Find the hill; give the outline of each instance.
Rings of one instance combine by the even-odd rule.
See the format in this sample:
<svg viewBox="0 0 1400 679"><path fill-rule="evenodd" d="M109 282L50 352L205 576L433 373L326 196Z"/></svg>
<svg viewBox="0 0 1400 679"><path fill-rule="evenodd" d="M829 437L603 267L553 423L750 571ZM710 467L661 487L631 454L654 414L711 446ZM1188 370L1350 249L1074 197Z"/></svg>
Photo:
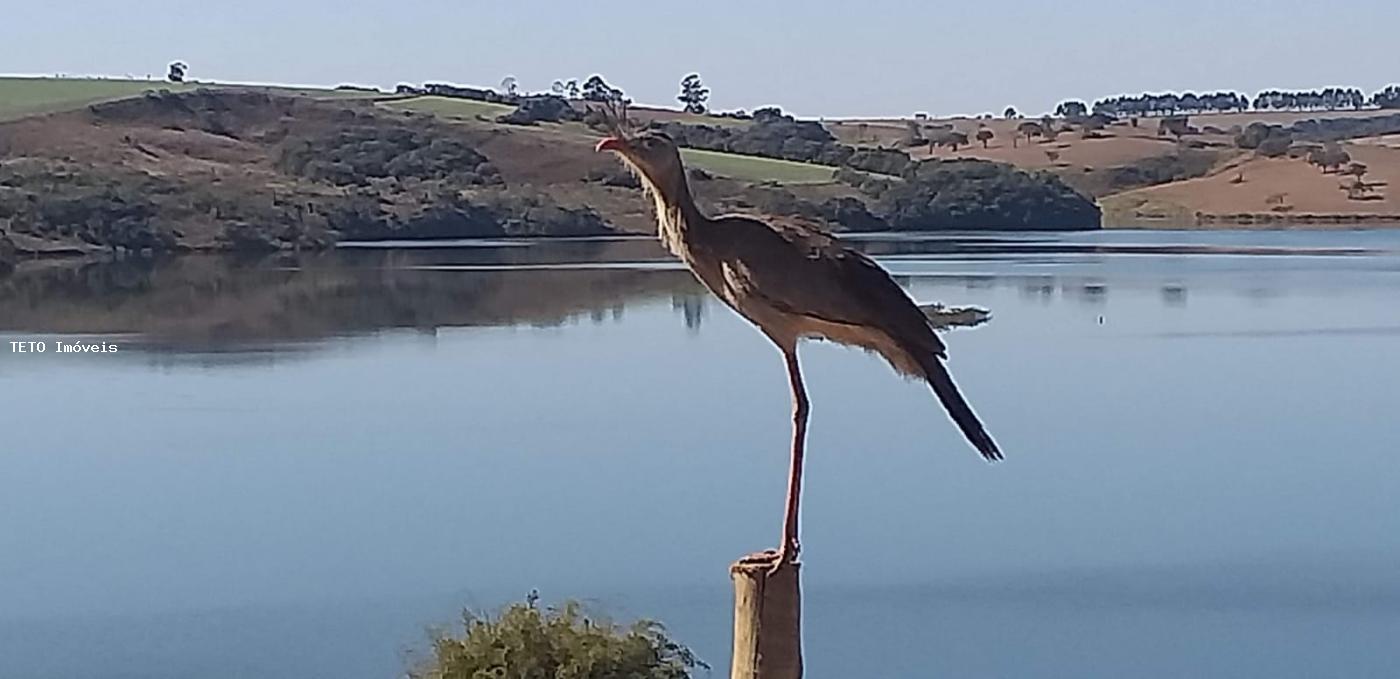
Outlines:
<svg viewBox="0 0 1400 679"><path fill-rule="evenodd" d="M638 124L659 127L681 142L700 197L712 210L759 211L805 217L839 228L882 229L1094 227L1101 218L1075 191L1103 205L1108 226L1212 226L1228 224L1355 223L1399 221L1390 169L1400 165L1400 124L1370 125L1386 112L1373 109L1312 111L1249 110L1097 120L1093 117L797 120L772 107L747 114L706 115L634 106L629 115ZM134 241L135 247L308 247L348 236L372 237L381 232L416 238L443 233L574 233L573 214L608 231L644 232L652 228L644 203L635 200L633 179L590 151L599 129L588 118L589 102L448 86L408 87L393 96L361 88L317 90L240 85L218 87L217 91L311 100L354 111L359 125L410 127L429 137L445 134L486 159L499 183L464 186L450 201L452 179L435 175L433 196L389 186L392 173L347 181L364 167L338 168L332 173L313 163L314 178L279 164L286 142L254 136L239 141L259 147L262 161L244 169L230 164L222 193L263 183L262 192L280 195L269 183L304 190L317 183L317 201L339 203L373 196L387 206L352 228L335 214L295 233L239 238L287 216L275 210L226 210L235 225L216 235L204 218L171 230L173 241ZM112 158L100 148L113 140L79 130L82 109L141 96L194 95L200 85L126 80L0 78L0 122L0 142L42 119L49 130L38 135L65 140L47 155L50 165L60 154L80 167L88 156ZM1369 167L1365 193L1347 192L1338 179L1302 162L1318 128L1341 129L1326 138ZM2 212L18 251L111 247L111 239L68 225L39 240ZM1296 132L1292 161L1279 161L1237 143L1243 130L1262 123ZM156 222L190 220L190 206L173 210L174 196L209 189L198 182L177 182L155 201ZM132 178L118 171L143 166L123 160L86 173L78 166L78 185L108 171L117 185ZM11 175L46 153L16 157L0 145L0 166ZM948 186L907 179L955 174ZM146 175L170 178L180 175L144 167ZM90 142L77 150L67 134ZM1028 122L1046 133L1024 134ZM967 201L993 208L969 211ZM176 151L158 163L175 165ZM995 169L963 161L990 161Z"/></svg>
<svg viewBox="0 0 1400 679"><path fill-rule="evenodd" d="M652 230L648 204L637 197L636 183L615 160L592 151L599 134L578 115L539 118L552 102L526 101L520 106L432 97L398 97L383 101L362 91L292 92L246 87L151 91L128 97L105 80L46 87L47 98L33 94L38 84L9 80L0 85L29 90L25 110L65 109L0 123L0 253L12 260L11 252L70 252L320 248L342 239L584 235ZM906 187L899 205L837 178L837 166L757 157L736 152L685 150L698 199L712 211L756 211L805 217L840 229L1029 227L1040 216L1026 205L1049 205L1052 214L1059 200L1077 205L1078 228L1097 226L1098 214L1090 202L1070 192L1037 193L1042 180L1028 175L1007 185L1026 192L1026 201L1003 199L1004 210L980 211L977 223L947 221L948 212L908 210L918 191ZM761 123L727 121L731 128L767 130ZM961 169L950 168L941 181L961 182ZM965 175L969 183L985 182L985 169ZM670 122L700 118L672 115Z"/></svg>
<svg viewBox="0 0 1400 679"><path fill-rule="evenodd" d="M96 103L137 96L149 92L189 92L204 86L197 82L173 83L164 81L84 78L48 78L0 77L0 121L14 120L29 116L66 111ZM285 95L304 95L319 98L372 98L389 96L361 89L333 89L296 88L254 85L232 85L220 84L220 89L260 92Z"/></svg>
<svg viewBox="0 0 1400 679"><path fill-rule="evenodd" d="M1400 194L1385 187L1400 187L1400 150L1371 144L1351 144L1345 146L1351 158L1369 168L1363 181L1373 189L1366 196L1352 196L1347 190L1354 180L1341 174L1324 172L1301 158L1271 158L1247 157L1207 176L1119 193L1102 200L1108 218L1116 224L1154 226L1277 225L1281 224L1352 225L1375 223L1400 223Z"/></svg>
<svg viewBox="0 0 1400 679"><path fill-rule="evenodd" d="M1073 187L1096 198L1104 208L1104 222L1107 227L1169 227L1268 224L1382 224L1400 221L1400 205L1389 187L1396 186L1393 169L1400 168L1400 125L1393 112L1376 110L1336 111L1250 111L1105 120L1086 128L1084 119L960 118L921 120L870 119L830 121L826 125L840 141L862 148L900 149L916 159L978 159L1005 163L1027 170L1052 172ZM1368 167L1368 194L1349 197L1339 177L1322 173L1302 159L1309 147L1334 140L1342 150ZM1237 137L1252 125L1267 125L1291 132L1295 159L1274 161L1253 148L1241 148ZM1028 137L1020 128L1028 123L1055 131ZM984 146L976 137L983 129L990 135ZM1181 137L1163 128L1180 124Z"/></svg>

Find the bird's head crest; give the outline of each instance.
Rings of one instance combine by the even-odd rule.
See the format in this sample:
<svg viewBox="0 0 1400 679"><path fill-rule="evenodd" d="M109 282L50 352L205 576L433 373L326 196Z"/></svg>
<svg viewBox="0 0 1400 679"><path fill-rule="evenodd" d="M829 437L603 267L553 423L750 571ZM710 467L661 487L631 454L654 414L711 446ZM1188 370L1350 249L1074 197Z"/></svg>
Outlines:
<svg viewBox="0 0 1400 679"><path fill-rule="evenodd" d="M630 139L635 132L627 113L627 102L615 99L606 101L601 103L598 110L602 118L603 123L611 135L621 139Z"/></svg>

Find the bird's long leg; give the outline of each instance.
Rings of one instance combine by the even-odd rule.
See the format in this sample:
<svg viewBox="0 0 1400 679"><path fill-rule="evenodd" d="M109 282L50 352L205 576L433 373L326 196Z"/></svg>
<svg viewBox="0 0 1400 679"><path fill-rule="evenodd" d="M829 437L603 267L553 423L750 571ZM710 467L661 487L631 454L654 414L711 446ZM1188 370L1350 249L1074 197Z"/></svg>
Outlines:
<svg viewBox="0 0 1400 679"><path fill-rule="evenodd" d="M795 346L790 348L784 347L783 351L789 376L793 402L793 427L790 472L786 502L783 536L775 567L796 560L800 547L798 539L798 523L805 441L809 405L801 373Z"/></svg>

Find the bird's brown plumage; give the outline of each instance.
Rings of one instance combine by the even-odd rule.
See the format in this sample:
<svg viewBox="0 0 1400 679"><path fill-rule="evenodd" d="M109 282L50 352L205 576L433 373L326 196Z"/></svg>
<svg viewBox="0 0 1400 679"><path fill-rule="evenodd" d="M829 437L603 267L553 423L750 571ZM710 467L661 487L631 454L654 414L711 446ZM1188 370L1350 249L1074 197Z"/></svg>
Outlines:
<svg viewBox="0 0 1400 679"><path fill-rule="evenodd" d="M744 216L724 216L708 221L685 239L690 265L710 290L784 347L804 338L824 339L858 347L880 354L901 374L926 380L959 428L987 460L1002 459L1001 453L942 365L947 350L927 318L888 273L869 258L814 227L786 219L759 220Z"/></svg>
<svg viewBox="0 0 1400 679"><path fill-rule="evenodd" d="M861 253L814 226L796 219L734 215L707 218L695 207L675 145L665 134L643 133L635 138L618 140L611 145L638 174L656 201L661 239L714 294L760 328L783 349L794 348L797 341L807 336L857 346L881 355L901 374L926 380L963 433L987 460L1001 459L1000 450L961 395L942 364L947 350L925 315L883 268Z"/></svg>
<svg viewBox="0 0 1400 679"><path fill-rule="evenodd" d="M796 553L797 511L808 404L796 356L797 343L804 338L818 338L860 347L883 356L899 373L927 381L955 423L986 460L1000 460L1002 454L952 380L943 363L947 351L925 315L886 272L872 260L811 225L796 220L732 215L708 218L694 204L677 148L666 134L643 133L634 137L621 136L600 141L598 149L616 151L639 176L656 203L658 234L663 244L686 264L710 291L755 325L781 349L787 362L794 398L793 460L783 544L776 560L780 565Z"/></svg>

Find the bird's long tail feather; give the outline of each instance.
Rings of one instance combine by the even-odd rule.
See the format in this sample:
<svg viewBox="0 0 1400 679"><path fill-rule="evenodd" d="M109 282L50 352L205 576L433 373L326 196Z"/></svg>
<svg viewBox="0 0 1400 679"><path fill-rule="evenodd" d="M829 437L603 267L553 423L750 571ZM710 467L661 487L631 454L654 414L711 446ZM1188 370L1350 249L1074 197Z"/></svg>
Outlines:
<svg viewBox="0 0 1400 679"><path fill-rule="evenodd" d="M938 356L924 353L919 362L926 379L952 419L970 442L987 461L1003 460L1003 456L997 445L966 401Z"/></svg>

